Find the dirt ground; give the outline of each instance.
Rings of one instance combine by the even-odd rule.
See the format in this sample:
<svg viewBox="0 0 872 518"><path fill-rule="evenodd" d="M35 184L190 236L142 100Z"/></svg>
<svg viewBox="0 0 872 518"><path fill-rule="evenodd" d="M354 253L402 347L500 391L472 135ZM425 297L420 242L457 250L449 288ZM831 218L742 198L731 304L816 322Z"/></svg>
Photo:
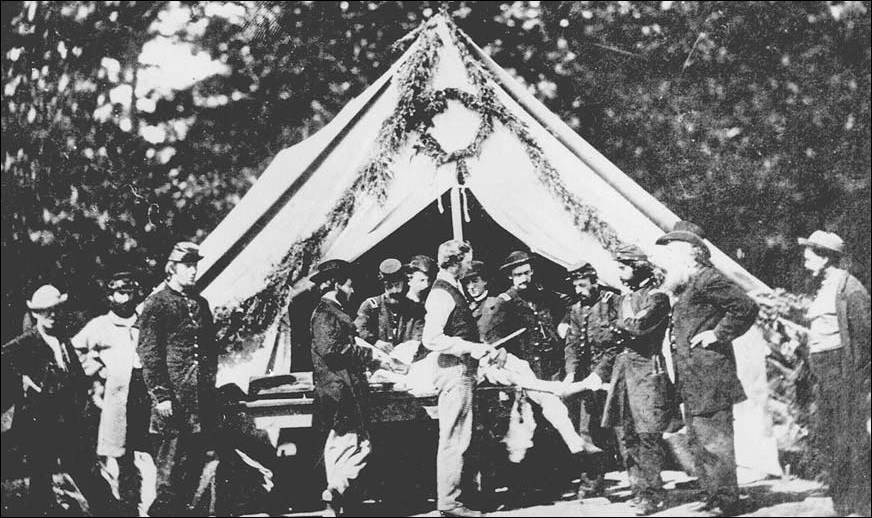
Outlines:
<svg viewBox="0 0 872 518"><path fill-rule="evenodd" d="M769 479L741 485L743 512L738 516L768 517L795 516L799 517L812 516L826 517L835 515L830 497L825 496L825 489L820 483L799 479ZM592 498L580 501L568 493L561 499L532 506L488 512L487 516L500 517L545 516L569 517L600 516L605 517L634 516L633 508L627 504L631 494L625 476L619 472L612 472L607 476L612 484L608 489L606 497ZM677 517L703 517L715 515L699 510L701 502L694 500L695 490L680 488L691 480L683 472L669 471L662 473L668 490L666 509L650 516ZM376 516L398 515L374 502L368 502L359 513L363 515ZM410 516L437 517L439 513L434 510ZM319 516L312 512L299 513L288 513L283 516Z"/></svg>

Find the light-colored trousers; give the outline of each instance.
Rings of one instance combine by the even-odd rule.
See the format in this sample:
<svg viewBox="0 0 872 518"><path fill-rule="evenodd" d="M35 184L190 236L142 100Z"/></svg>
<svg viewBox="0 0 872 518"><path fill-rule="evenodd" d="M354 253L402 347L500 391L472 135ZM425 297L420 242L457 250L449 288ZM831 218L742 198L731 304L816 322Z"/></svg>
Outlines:
<svg viewBox="0 0 872 518"><path fill-rule="evenodd" d="M439 430L439 440L437 454L437 508L441 511L447 511L460 506L461 480L463 469L464 454L470 445L473 428L473 391L476 380L474 373L469 373L461 364L452 368L445 368L440 370L437 383L440 388L438 400Z"/></svg>
<svg viewBox="0 0 872 518"><path fill-rule="evenodd" d="M485 367L480 369L482 375L494 383L506 385L515 385L521 387L539 388L543 390L524 390L525 398L517 398L512 411L522 417L509 420L509 430L504 441L507 447L511 462L519 462L524 458L526 451L532 444L532 438L535 431L535 421L524 417L529 412L522 407L528 401L541 407L543 417L548 420L561 436L571 453L583 452L586 440L578 434L570 418L568 409L561 398L547 391L554 383L537 379L528 362L520 359L512 354L508 354L505 365L501 368Z"/></svg>
<svg viewBox="0 0 872 518"><path fill-rule="evenodd" d="M330 431L324 445L324 459L327 483L327 492L334 491L339 494L344 494L349 487L352 480L356 479L361 471L366 466L367 458L371 451L371 445L369 440L356 433L337 434L334 429Z"/></svg>

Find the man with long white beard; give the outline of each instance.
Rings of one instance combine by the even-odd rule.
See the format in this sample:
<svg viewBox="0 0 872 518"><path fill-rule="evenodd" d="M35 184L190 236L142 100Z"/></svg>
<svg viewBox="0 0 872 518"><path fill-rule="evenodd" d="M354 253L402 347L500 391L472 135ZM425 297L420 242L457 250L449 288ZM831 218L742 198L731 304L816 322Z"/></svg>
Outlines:
<svg viewBox="0 0 872 518"><path fill-rule="evenodd" d="M703 491L704 508L732 516L738 511L739 497L736 471L733 424L733 405L747 399L737 375L732 341L745 333L754 324L758 310L757 305L740 287L717 271L710 263L710 252L703 239L703 229L691 223L682 221L676 224L673 230L656 241L665 248L664 265L668 271L662 288L669 292L673 302L671 325L671 339L677 386L683 402L691 450L693 454L696 474Z"/></svg>

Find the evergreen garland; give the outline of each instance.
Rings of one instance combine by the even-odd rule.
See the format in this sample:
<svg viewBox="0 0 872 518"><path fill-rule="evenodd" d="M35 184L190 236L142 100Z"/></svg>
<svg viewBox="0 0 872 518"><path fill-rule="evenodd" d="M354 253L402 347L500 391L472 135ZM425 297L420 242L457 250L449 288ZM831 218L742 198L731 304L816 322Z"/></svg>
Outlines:
<svg viewBox="0 0 872 518"><path fill-rule="evenodd" d="M498 102L496 93L489 83L492 75L470 54L468 47L473 42L453 23L446 18L452 41L458 49L468 77L478 93L473 94L454 88L432 89L432 76L438 64L439 49L444 44L435 30L417 30L413 48L405 62L401 64L395 77L400 96L396 110L381 126L372 157L361 167L352 183L325 219L324 223L309 236L293 244L268 277L264 288L235 307L216 308L217 334L219 342L225 350L235 348L247 337L264 331L273 323L287 304L291 287L295 284L322 259L324 241L333 232L341 232L364 199L374 199L382 205L386 200L389 184L393 177L392 164L403 146L415 135L414 149L430 158L438 166L455 163L459 184L463 184L470 174L465 160L479 156L483 143L493 134L495 122L499 122L520 141L538 179L572 216L575 224L580 230L591 234L609 251L621 243L615 231L601 216L595 208L586 204L565 186L557 170L550 164L525 123ZM432 135L433 118L446 110L450 100L457 101L481 118L473 141L467 147L448 153ZM432 28L435 18L423 24Z"/></svg>

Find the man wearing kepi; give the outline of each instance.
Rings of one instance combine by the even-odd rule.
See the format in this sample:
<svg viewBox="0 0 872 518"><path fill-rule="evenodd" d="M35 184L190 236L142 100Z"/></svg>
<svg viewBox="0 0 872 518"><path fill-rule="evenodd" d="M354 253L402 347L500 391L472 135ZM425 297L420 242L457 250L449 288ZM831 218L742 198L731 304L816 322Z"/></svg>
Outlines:
<svg viewBox="0 0 872 518"><path fill-rule="evenodd" d="M615 428L621 454L627 471L637 510L642 514L652 514L663 507L664 493L661 472L663 465L662 433L666 431L673 415L670 398L669 381L661 351L664 336L669 324L670 303L668 294L658 290L659 284L652 266L644 252L635 245L621 245L615 253L615 258L619 265L621 280L630 291L620 297L615 325L616 341L623 349L614 362L602 426Z"/></svg>
<svg viewBox="0 0 872 518"><path fill-rule="evenodd" d="M710 263L710 252L703 239L702 229L691 223L682 221L675 224L674 230L657 239L657 244L664 245L667 253L667 272L663 288L673 295L672 330L671 336L677 384L683 403L691 450L705 501L705 508L732 515L737 511L739 501L735 457L733 419L733 405L747 398L738 378L732 341L745 333L755 322L758 311L756 303L737 285L718 272Z"/></svg>
<svg viewBox="0 0 872 518"><path fill-rule="evenodd" d="M202 257L196 244L181 241L174 246L168 258L165 270L167 276L165 286L147 298L137 324L140 331L137 351L142 362L144 379L152 398L151 432L159 434L160 440L155 459L157 470L157 496L149 511L150 516L174 516L188 514L206 461L214 455L211 436L216 426L215 389L217 366L217 352L214 340L213 317L206 300L195 292L197 264Z"/></svg>
<svg viewBox="0 0 872 518"><path fill-rule="evenodd" d="M389 353L399 344L410 341L420 342L424 313L424 308L406 297L408 286L408 279L404 268L398 259L391 258L383 260L379 267L379 276L385 291L380 295L366 299L360 305L355 323L359 336L366 341Z"/></svg>
<svg viewBox="0 0 872 518"><path fill-rule="evenodd" d="M582 394L579 406L579 433L604 451L585 459L577 496L582 499L603 495L605 486L605 474L617 454L613 430L601 426L606 397L604 384L609 382L614 360L619 351L614 334L619 297L615 292L599 284L597 271L585 260L568 267L567 278L571 282L578 300L570 309L564 359L565 383L578 382L590 390Z"/></svg>
<svg viewBox="0 0 872 518"><path fill-rule="evenodd" d="M868 430L870 381L870 297L863 285L839 265L844 252L844 242L837 234L818 230L808 238L799 238L799 243L804 246L804 265L819 282L819 289L807 312L810 321L809 348L809 360L811 369L817 380L816 410L813 442L823 462L836 515L844 516L853 513L863 516L870 516L870 443Z"/></svg>
<svg viewBox="0 0 872 518"><path fill-rule="evenodd" d="M459 281L471 267L472 249L468 243L458 240L451 240L443 243L438 248L437 261L440 269L426 302L426 317L423 332L423 343L426 348L439 353L436 386L440 389L438 402L439 424L439 441L437 453L437 506L442 516L480 516L479 512L468 509L458 499L462 489L463 456L470 444L472 433L472 413L473 393L479 360L496 355L492 348L480 342L477 324L462 293Z"/></svg>
<svg viewBox="0 0 872 518"><path fill-rule="evenodd" d="M320 289L322 296L311 317L313 377L315 388L315 410L314 421L317 428L326 434L324 453L327 487L321 495L326 507L324 516L334 516L342 513L348 502L348 489L364 467L371 450L368 429L368 404L369 388L364 370L374 359L379 361L388 369L390 362L386 354L371 348L366 348L356 344L357 329L345 309L354 290L350 264L343 260L335 259L322 262L310 279Z"/></svg>
<svg viewBox="0 0 872 518"><path fill-rule="evenodd" d="M116 485L123 507L122 512L137 517L148 503L142 502L142 476L135 462L135 452L151 452L148 435L151 403L142 373L142 365L136 351L138 331L134 326L138 317L136 308L140 300L140 285L133 272L116 272L107 284L109 311L91 320L72 340L73 345L83 354L83 364L86 374L92 375L102 369L105 382L97 441L97 454L118 461L118 480L112 482Z"/></svg>

